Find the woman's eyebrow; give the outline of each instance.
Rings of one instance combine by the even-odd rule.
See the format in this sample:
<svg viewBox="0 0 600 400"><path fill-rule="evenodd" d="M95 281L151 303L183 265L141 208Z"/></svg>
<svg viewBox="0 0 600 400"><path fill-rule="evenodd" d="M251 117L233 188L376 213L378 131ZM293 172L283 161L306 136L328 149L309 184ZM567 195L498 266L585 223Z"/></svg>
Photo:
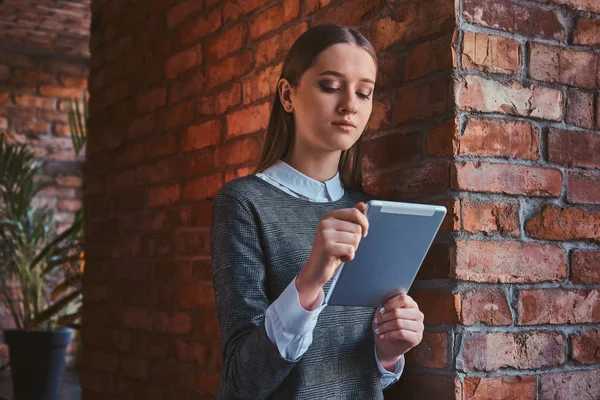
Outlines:
<svg viewBox="0 0 600 400"><path fill-rule="evenodd" d="M328 70L329 71L325 71L319 74L319 76L330 75L342 78L346 78L346 76L345 75L341 73L336 71ZM374 84L376 83L372 80L368 78L363 78L362 77L361 82L365 82Z"/></svg>

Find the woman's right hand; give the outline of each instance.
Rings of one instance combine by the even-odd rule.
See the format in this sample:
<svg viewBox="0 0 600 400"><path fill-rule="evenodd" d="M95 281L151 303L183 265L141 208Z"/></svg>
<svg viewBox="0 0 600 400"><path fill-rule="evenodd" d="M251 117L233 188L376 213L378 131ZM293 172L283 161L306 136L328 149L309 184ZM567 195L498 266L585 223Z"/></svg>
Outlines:
<svg viewBox="0 0 600 400"><path fill-rule="evenodd" d="M307 310L312 310L323 286L333 275L342 262L347 262L353 259L361 239L368 232L368 221L366 217L366 206L363 201L351 208L336 210L324 215L318 225L315 239L309 259L296 278L296 283L302 307Z"/></svg>

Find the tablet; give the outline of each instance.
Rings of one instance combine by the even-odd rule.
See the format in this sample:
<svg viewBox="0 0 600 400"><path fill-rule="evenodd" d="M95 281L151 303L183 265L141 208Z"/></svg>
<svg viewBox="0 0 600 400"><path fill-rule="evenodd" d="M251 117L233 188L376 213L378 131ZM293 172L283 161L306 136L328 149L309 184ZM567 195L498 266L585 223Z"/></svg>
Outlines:
<svg viewBox="0 0 600 400"><path fill-rule="evenodd" d="M361 239L353 260L342 264L331 279L331 283L324 302L329 305L374 307L382 305L390 298L402 292L407 293L433 241L446 214L446 208L442 206L383 201L369 201L367 205L367 217L369 224L368 236Z"/></svg>

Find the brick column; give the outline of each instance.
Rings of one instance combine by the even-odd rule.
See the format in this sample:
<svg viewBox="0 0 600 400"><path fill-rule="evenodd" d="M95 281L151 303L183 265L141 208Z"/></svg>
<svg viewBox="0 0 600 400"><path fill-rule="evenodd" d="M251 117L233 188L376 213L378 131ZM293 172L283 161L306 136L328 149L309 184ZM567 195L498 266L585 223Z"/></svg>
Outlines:
<svg viewBox="0 0 600 400"><path fill-rule="evenodd" d="M250 173L256 163L283 54L308 26L330 21L356 25L371 38L381 60L381 73L376 92L373 117L364 136L364 187L381 198L444 204L450 211L412 292L425 313L427 327L423 343L406 357L408 365L401 382L387 392L386 398L548 398L551 392L566 398L597 392L598 344L599 231L598 154L598 34L598 9L579 10L566 0L560 4L518 0L497 2L436 0L407 1L227 0L186 1L158 0L131 4L115 0L93 2L90 138L84 201L87 217L87 254L84 317L85 370L81 377L85 397L183 398L215 395L220 369L220 342L213 297L208 246L211 199L225 181Z"/></svg>

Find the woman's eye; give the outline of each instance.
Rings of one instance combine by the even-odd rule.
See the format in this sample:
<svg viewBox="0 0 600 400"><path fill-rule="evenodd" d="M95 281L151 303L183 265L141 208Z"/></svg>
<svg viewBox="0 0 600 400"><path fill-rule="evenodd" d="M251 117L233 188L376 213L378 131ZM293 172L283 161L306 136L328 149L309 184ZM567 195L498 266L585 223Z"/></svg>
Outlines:
<svg viewBox="0 0 600 400"><path fill-rule="evenodd" d="M340 89L339 87L335 87L329 86L322 84L320 84L321 89L326 92L331 93L341 90Z"/></svg>
<svg viewBox="0 0 600 400"><path fill-rule="evenodd" d="M362 99L368 99L366 100L370 99L370 94L358 93L357 92L357 96Z"/></svg>

